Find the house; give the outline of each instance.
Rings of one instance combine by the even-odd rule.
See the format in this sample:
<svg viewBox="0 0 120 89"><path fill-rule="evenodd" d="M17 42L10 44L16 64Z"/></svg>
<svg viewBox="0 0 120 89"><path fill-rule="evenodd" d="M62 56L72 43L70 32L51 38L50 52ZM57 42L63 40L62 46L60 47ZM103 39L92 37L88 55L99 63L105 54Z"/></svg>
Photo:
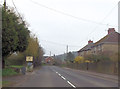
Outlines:
<svg viewBox="0 0 120 89"><path fill-rule="evenodd" d="M48 63L52 62L53 60L53 58L51 57L47 57L46 59L45 57L45 62Z"/></svg>
<svg viewBox="0 0 120 89"><path fill-rule="evenodd" d="M96 55L101 53L106 55L110 56L111 54L118 53L118 38L120 38L120 34L117 32L116 32L114 28L109 28L108 30L108 34L104 37L98 41L94 43L92 43L94 42L90 40L89 42L88 40L88 45L87 45L78 51L78 55L80 56L84 56L87 55L92 54Z"/></svg>
<svg viewBox="0 0 120 89"><path fill-rule="evenodd" d="M108 55L109 56L113 54L118 53L118 38L120 38L120 34L117 32L116 32L114 28L109 28L108 30L108 34L104 37L95 43L94 44L92 47L92 53L94 54L98 54L102 53Z"/></svg>
<svg viewBox="0 0 120 89"><path fill-rule="evenodd" d="M94 43L92 42L94 41L89 40L87 45L78 51L78 56L83 56L84 58L84 56L92 53L91 50Z"/></svg>

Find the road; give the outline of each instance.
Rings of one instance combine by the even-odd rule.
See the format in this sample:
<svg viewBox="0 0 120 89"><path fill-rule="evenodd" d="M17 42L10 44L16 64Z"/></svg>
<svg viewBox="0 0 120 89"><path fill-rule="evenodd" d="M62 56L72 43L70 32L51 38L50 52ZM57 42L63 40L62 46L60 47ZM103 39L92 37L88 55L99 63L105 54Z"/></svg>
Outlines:
<svg viewBox="0 0 120 89"><path fill-rule="evenodd" d="M43 66L43 67L33 72L31 76L30 76L26 79L22 79L24 80L15 86L16 87L75 87L73 88L80 87L116 87L118 86L118 82L115 80L110 79L106 78L99 77L97 76L91 75L84 73L82 73L78 71L76 71L72 69L64 68L53 66Z"/></svg>

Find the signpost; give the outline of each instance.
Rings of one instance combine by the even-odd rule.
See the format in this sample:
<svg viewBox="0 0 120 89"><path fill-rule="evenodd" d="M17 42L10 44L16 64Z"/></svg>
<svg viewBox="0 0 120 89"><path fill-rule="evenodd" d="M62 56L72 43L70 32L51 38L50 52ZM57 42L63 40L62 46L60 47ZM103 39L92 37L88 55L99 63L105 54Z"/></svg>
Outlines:
<svg viewBox="0 0 120 89"><path fill-rule="evenodd" d="M27 62L32 62L33 60L33 56L27 56L26 59Z"/></svg>
<svg viewBox="0 0 120 89"><path fill-rule="evenodd" d="M90 61L88 60L84 61L87 63L87 71L88 69L88 63L90 63Z"/></svg>
<svg viewBox="0 0 120 89"><path fill-rule="evenodd" d="M32 64L33 60L33 56L26 56L27 66L27 71L33 71L33 62Z"/></svg>

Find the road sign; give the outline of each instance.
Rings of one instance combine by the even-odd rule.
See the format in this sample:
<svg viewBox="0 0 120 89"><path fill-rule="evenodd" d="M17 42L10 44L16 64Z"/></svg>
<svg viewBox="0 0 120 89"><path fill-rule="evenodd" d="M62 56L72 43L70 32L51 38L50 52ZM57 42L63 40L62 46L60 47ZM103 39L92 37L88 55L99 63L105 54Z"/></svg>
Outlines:
<svg viewBox="0 0 120 89"><path fill-rule="evenodd" d="M27 56L26 59L26 61L33 61L33 56Z"/></svg>

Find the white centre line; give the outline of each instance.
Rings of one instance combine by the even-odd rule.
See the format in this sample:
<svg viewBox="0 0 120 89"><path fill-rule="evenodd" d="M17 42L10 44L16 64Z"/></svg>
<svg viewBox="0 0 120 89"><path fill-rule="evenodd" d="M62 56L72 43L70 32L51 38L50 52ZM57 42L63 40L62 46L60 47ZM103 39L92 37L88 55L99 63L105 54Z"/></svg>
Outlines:
<svg viewBox="0 0 120 89"><path fill-rule="evenodd" d="M65 79L62 75L61 78L64 78L62 79L66 80L66 77Z"/></svg>
<svg viewBox="0 0 120 89"><path fill-rule="evenodd" d="M76 88L75 84L74 86L69 80L68 82L66 78L61 75L61 74L54 70L53 71L57 74L63 79L66 81L67 81L67 83L73 87L74 88Z"/></svg>
<svg viewBox="0 0 120 89"><path fill-rule="evenodd" d="M67 81L72 87L76 88L76 86L71 83L72 82Z"/></svg>
<svg viewBox="0 0 120 89"><path fill-rule="evenodd" d="M60 76L61 76L61 74L57 74Z"/></svg>

